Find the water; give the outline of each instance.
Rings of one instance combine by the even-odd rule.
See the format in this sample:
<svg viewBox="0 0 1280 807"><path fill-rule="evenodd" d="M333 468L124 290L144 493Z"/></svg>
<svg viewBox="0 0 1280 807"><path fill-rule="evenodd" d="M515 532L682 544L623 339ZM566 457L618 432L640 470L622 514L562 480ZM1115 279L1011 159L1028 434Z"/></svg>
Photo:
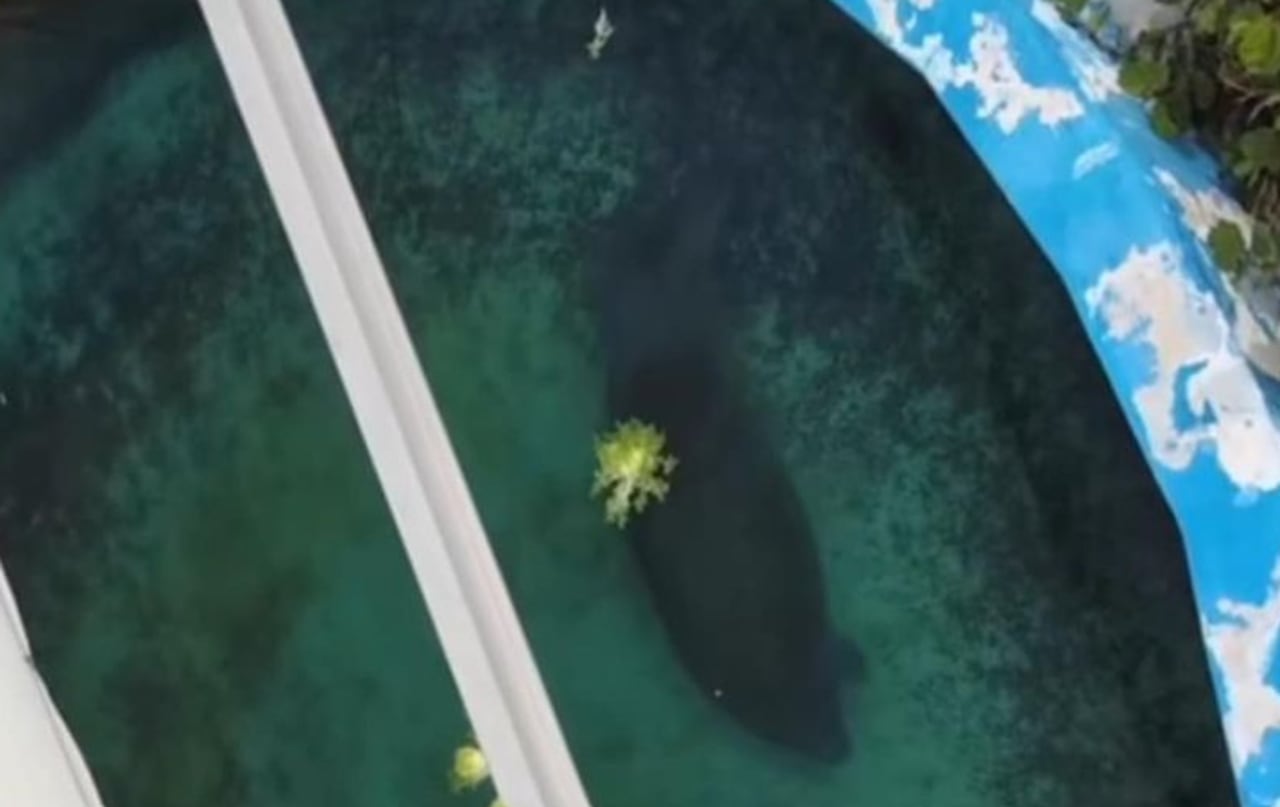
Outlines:
<svg viewBox="0 0 1280 807"><path fill-rule="evenodd" d="M1234 800L1176 528L1152 484L1057 279L924 88L839 13L818 0L611 4L616 33L597 62L584 51L598 8L585 2L384 0L359 5L293 0L287 4L579 767L596 805L1010 805L1227 806ZM492 794L449 795L443 770L468 729L215 59L194 15L153 0L118 49L80 47L72 25L0 73L45 139L0 139L0 549L26 613L39 661L111 805L484 805ZM709 161L728 166L733 201L702 258L690 261L719 315L707 319L757 438L795 490L825 582L831 629L857 643L866 671L841 708L855 747L850 761L825 765L758 740L694 684L635 554L590 498L592 436L610 423L605 391L611 360L591 284L595 276L650 278L693 217L661 212ZM683 310L654 303L642 284L629 288L638 329ZM100 77L98 93L69 114L63 92L80 75ZM729 574L707 576L704 603L735 590ZM645 223L645 261L615 246ZM732 535L712 524L706 535L733 548Z"/></svg>

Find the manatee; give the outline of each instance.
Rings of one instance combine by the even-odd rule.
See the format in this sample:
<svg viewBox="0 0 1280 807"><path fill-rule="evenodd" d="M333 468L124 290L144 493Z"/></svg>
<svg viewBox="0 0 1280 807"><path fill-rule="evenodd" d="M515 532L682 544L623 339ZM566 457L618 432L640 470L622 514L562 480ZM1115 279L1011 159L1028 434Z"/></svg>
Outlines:
<svg viewBox="0 0 1280 807"><path fill-rule="evenodd" d="M701 691L753 735L832 764L848 757L852 746L842 706L842 679L858 654L833 631L820 561L807 516L791 479L744 396L737 372L718 343L719 317L712 288L715 261L732 192L729 171L705 169L686 177L683 190L659 193L641 214L607 232L596 259L595 290L602 352L606 368L607 408L612 419L638 418L663 430L678 461L666 500L651 505L628 525L626 538L651 595L652 603L682 664Z"/></svg>

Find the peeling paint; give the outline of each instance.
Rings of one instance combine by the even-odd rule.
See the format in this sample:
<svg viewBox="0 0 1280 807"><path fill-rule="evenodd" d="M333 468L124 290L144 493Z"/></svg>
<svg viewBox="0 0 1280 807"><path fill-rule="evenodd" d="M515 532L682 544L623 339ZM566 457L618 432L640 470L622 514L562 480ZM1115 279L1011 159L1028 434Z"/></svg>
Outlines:
<svg viewBox="0 0 1280 807"><path fill-rule="evenodd" d="M972 18L976 30L970 42L971 63L957 65L953 84L958 87L972 86L982 100L977 115L982 119L993 118L1005 134L1012 133L1026 117L1033 116L1043 125L1051 127L1084 114L1084 110L1077 96L1070 89L1032 86L1023 79L1010 52L1008 31L994 19L983 14L974 14Z"/></svg>
<svg viewBox="0 0 1280 807"><path fill-rule="evenodd" d="M1280 521L1280 411L1280 380L1280 282L1256 272L1237 279L1220 275L1206 245L1215 223L1234 220L1250 238L1249 220L1215 179L1212 161L1192 143L1170 144L1154 133L1144 108L1121 90L1114 61L1063 20L1050 0L835 0L926 77L1055 266L1072 296L1085 311L1084 323L1141 440L1144 452L1184 532L1208 646L1221 673L1221 704L1244 806L1280 807L1280 687L1268 680L1280 623L1280 575L1275 530ZM1110 5L1121 28L1133 29L1169 20L1179 10L1148 0L1090 0Z"/></svg>
<svg viewBox="0 0 1280 807"><path fill-rule="evenodd" d="M1092 102L1101 102L1123 93L1119 85L1118 67L1102 53L1076 29L1064 21L1054 5L1047 0L1033 0L1031 5L1033 17L1057 39L1083 94Z"/></svg>
<svg viewBox="0 0 1280 807"><path fill-rule="evenodd" d="M1196 288L1182 267L1182 254L1168 242L1145 249L1134 248L1120 265L1103 273L1084 297L1092 313L1104 319L1109 339L1140 342L1154 354L1150 381L1135 388L1132 397L1144 427L1152 456L1164 466L1185 471L1201 450L1211 451L1225 474L1243 494L1280 488L1280 430L1273 421L1258 383L1243 358L1230 349L1227 321L1210 294ZM1196 422L1190 424L1178 423L1177 411L1188 411Z"/></svg>
<svg viewBox="0 0 1280 807"><path fill-rule="evenodd" d="M1273 306L1266 303L1255 304L1255 300L1268 294L1267 284L1254 277L1247 277L1238 281L1224 275L1222 279L1223 288L1231 300L1235 315L1233 332L1242 352L1256 368L1274 378L1280 379L1280 345L1273 336L1276 332L1276 322L1262 313ZM1225 220L1236 224L1244 234L1247 242L1252 240L1252 220L1235 201L1215 187L1193 192L1168 171L1157 168L1154 173L1159 183L1180 207L1182 222L1206 245L1209 233L1216 224Z"/></svg>
<svg viewBox="0 0 1280 807"><path fill-rule="evenodd" d="M1266 735L1280 728L1280 692L1268 681L1273 663L1277 635L1280 631L1280 561L1272 570L1270 591L1259 606L1221 598L1216 604L1216 615L1205 620L1204 630L1211 657L1221 673L1226 703L1225 721L1228 746L1237 775L1261 754Z"/></svg>
<svg viewBox="0 0 1280 807"><path fill-rule="evenodd" d="M1156 168L1153 173L1161 187L1171 196L1181 209L1181 221L1202 241L1207 242L1209 233L1216 224L1223 221L1229 221L1238 225L1244 233L1247 241L1251 238L1252 222L1237 203L1219 189L1211 188L1195 191L1187 187L1170 172L1161 168Z"/></svg>
<svg viewBox="0 0 1280 807"><path fill-rule="evenodd" d="M1092 148L1080 154L1073 163L1072 178L1078 180L1119 156L1119 146L1113 141L1108 141Z"/></svg>
<svg viewBox="0 0 1280 807"><path fill-rule="evenodd" d="M1054 127L1066 121L1083 116L1084 108L1078 96L1069 88L1035 86L1024 79L1011 52L1008 31L994 16L976 13L969 17L974 31L968 43L968 61L958 61L939 36L931 35L922 38L919 44L908 42L907 34L914 28L920 14L913 14L905 22L900 14L902 0L867 0L879 35L892 47L924 74L936 91L951 88L970 88L978 94L979 106L977 117L994 121L1005 134L1012 134L1024 121L1033 119L1048 127ZM909 6L921 12L932 8L934 0L909 0Z"/></svg>
<svg viewBox="0 0 1280 807"><path fill-rule="evenodd" d="M877 31L892 45L897 49L905 44L905 33L901 24L898 19L898 0L868 0L868 4L874 20Z"/></svg>
<svg viewBox="0 0 1280 807"><path fill-rule="evenodd" d="M944 89L951 82L954 71L954 59L952 54L944 45L941 37L935 34L924 37L918 46L908 43L906 35L914 23L914 14L912 21L905 23L899 19L900 0L867 0L868 6L875 21L875 29L882 39L922 73L935 91ZM926 11L932 8L934 0L914 0L913 5L919 11Z"/></svg>

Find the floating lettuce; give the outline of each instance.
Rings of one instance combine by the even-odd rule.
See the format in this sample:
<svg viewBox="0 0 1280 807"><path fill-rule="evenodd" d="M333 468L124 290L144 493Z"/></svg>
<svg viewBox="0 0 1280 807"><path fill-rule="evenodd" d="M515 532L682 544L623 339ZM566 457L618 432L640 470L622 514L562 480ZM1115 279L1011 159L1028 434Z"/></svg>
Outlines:
<svg viewBox="0 0 1280 807"><path fill-rule="evenodd" d="M487 759L479 747L471 743L465 743L455 751L453 764L449 773L449 781L451 790L456 793L476 789L488 779L490 775Z"/></svg>
<svg viewBox="0 0 1280 807"><path fill-rule="evenodd" d="M491 773L486 755L472 739L456 748L453 764L449 772L449 781L452 792L461 793L477 789L491 778ZM496 794L489 807L505 807L503 800Z"/></svg>
<svg viewBox="0 0 1280 807"><path fill-rule="evenodd" d="M663 433L651 425L632 419L617 425L615 429L596 441L597 468L592 492L593 496L607 494L605 501L605 518L607 522L623 529L632 515L642 513L651 499L661 501L669 490L669 479L677 464L676 458L664 453L666 439Z"/></svg>

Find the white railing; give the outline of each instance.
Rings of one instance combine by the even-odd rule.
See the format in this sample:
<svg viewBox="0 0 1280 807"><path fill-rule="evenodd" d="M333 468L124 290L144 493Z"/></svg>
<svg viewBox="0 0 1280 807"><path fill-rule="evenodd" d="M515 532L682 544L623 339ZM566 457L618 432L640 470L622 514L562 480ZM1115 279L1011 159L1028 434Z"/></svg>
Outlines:
<svg viewBox="0 0 1280 807"><path fill-rule="evenodd" d="M382 488L466 708L504 801L512 807L589 807L584 792L370 234L280 0L200 0L203 11Z"/></svg>
<svg viewBox="0 0 1280 807"><path fill-rule="evenodd" d="M0 726L0 805L51 807L102 807L102 803L79 751L64 724L32 662L31 653L20 615L3 569L0 565Z"/></svg>

